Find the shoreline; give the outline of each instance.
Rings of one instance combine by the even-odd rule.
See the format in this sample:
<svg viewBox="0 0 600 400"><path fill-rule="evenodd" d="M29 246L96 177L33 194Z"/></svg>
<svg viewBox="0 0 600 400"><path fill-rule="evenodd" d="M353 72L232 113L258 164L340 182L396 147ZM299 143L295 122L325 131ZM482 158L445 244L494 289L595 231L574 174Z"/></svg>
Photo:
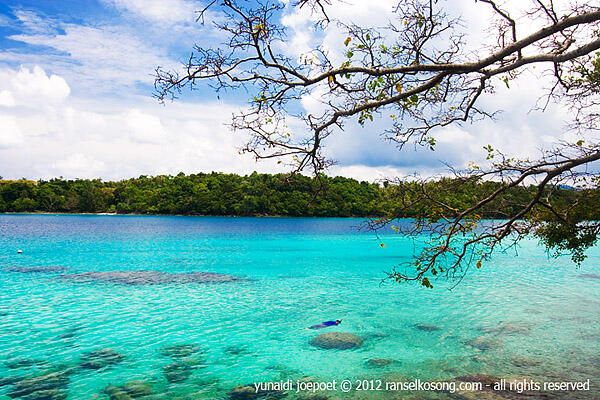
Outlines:
<svg viewBox="0 0 600 400"><path fill-rule="evenodd" d="M329 218L360 219L372 219L383 218L378 216L303 216L259 214L253 215L224 215L202 214L172 214L150 213L89 213L79 212L75 213L65 212L53 212L35 211L33 212L0 212L0 216L3 215L66 215L105 216L166 216L189 217L216 217L239 218L297 218L306 219ZM410 219L413 217L401 218L404 219Z"/></svg>

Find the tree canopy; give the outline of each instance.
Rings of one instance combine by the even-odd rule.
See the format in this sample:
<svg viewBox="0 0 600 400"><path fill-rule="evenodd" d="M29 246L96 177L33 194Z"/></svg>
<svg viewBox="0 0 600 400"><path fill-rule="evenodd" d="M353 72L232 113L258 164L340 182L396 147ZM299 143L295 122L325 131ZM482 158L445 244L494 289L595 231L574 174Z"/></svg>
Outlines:
<svg viewBox="0 0 600 400"><path fill-rule="evenodd" d="M224 36L223 43L214 47L197 46L181 71L156 70L156 93L160 101L178 95L183 88L205 81L217 91L246 89L251 95L247 108L232 118L232 128L248 133L248 143L242 150L260 158L281 158L291 163L294 171L311 169L317 176L334 162L323 155L327 138L340 132L347 123L365 124L377 117L388 121L385 137L401 148L410 142L436 149L433 133L450 125L497 117L497 110L487 109L482 99L500 85L510 86L512 80L539 65L537 73L551 83L542 97L542 111L551 101L571 108L574 119L570 121L575 140L555 144L536 158L519 159L489 145L486 164L450 169L457 180L440 190L424 178L410 200L430 206L420 210L413 227L400 230L406 234L430 233L432 241L412 263L396 268L389 276L399 281L417 281L431 287L430 278L442 276L459 277L472 265L480 267L495 249L511 246L527 235L536 235L554 252L568 251L577 264L585 258L585 250L597 242L600 223L591 219L596 207L597 167L593 163L600 159L600 144L596 136L600 74L600 5L582 1L557 4L551 0L531 0L524 11L511 10L509 5L492 0L481 0L472 5L492 10L496 18L489 26L494 40L476 49L465 38L469 29L451 15L452 2L425 0L403 0L391 11L388 26L378 27L336 21L329 17L330 7L343 6L343 1L301 0L294 6L310 8L315 14L315 29L322 32L343 27L337 52L343 52L343 61L338 64L332 50L317 45L309 54L296 58L283 51L287 30L280 17L285 5L278 1L251 2L232 0L213 0L205 8L218 10L223 17L214 23ZM447 187L473 187L484 181L497 182L487 191L476 191L457 206L447 202ZM484 210L493 205L511 210L501 222L477 226ZM562 202L555 192L564 185L576 187L586 194L575 202ZM302 112L301 99L319 93L322 106L318 112ZM390 208L379 223L385 223L404 214L402 208ZM535 185L524 198L510 199L513 189Z"/></svg>
<svg viewBox="0 0 600 400"><path fill-rule="evenodd" d="M136 214L260 216L341 217L371 217L373 222L378 222L392 210L398 217L407 218L421 217L422 213L436 208L436 203L426 201L418 194L422 189L421 183L414 181L371 183L348 178L321 175L318 179L300 175L277 174L273 175L254 173L244 176L214 172L210 173L146 176L111 182L98 179L86 180L82 179L21 180L0 180L0 212L101 213ZM461 208L475 196L484 196L501 186L496 182L487 182L464 184L459 180L447 178L426 183L428 190L436 192L445 203L455 208ZM499 219L515 213L514 206L536 190L535 186L512 188L502 200L494 202L480 211L483 218ZM556 188L554 195L555 201L564 204L580 201L595 201L596 192L577 190L570 188ZM600 218L600 209L594 214L588 214L587 218Z"/></svg>

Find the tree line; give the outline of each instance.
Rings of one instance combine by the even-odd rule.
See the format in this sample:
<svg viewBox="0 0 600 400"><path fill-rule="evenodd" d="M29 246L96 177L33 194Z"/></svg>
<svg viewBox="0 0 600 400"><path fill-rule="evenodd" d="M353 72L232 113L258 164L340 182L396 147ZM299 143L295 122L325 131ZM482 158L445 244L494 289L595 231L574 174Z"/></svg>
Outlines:
<svg viewBox="0 0 600 400"><path fill-rule="evenodd" d="M300 175L252 173L244 176L214 172L210 173L146 176L116 181L109 181L80 179L20 180L0 180L0 212L113 213L128 214L217 215L253 216L261 215L315 217L383 217L392 214L401 217L417 217L426 212L430 215L440 202L460 209L471 203L473 199L497 189L498 182L474 182L466 183L456 179L445 178L427 183L427 190L438 194L428 201L418 194L422 192L422 183L406 181L373 183L342 177L332 177L321 175L317 178ZM495 202L479 212L482 218L501 218L512 213L511 207L516 207L535 190L534 186L513 188L500 202ZM583 191L557 188L553 195L568 204L583 196Z"/></svg>

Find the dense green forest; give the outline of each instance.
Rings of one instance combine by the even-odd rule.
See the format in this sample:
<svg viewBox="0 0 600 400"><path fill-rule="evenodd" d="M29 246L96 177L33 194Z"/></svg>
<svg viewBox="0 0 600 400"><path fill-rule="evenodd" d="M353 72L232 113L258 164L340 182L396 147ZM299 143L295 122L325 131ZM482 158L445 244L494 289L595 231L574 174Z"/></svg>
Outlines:
<svg viewBox="0 0 600 400"><path fill-rule="evenodd" d="M241 216L262 215L303 216L384 216L390 213L403 217L421 215L426 208L429 215L434 204L426 204L422 199L417 202L411 201L411 197L421 192L416 182L385 183L381 184L362 182L350 178L322 176L318 179L301 175L267 174L255 173L245 176L212 172L187 175L181 173L175 176L145 176L113 182L105 182L99 179L91 180L71 180L57 179L33 181L29 180L0 180L0 212L118 213L208 215L237 215ZM429 190L442 198L445 203L451 204L458 209L463 209L476 199L495 189L499 184L492 182L465 184L451 178L428 183ZM506 195L501 204L491 204L484 208L482 217L502 217L511 214L511 207L516 207L532 194L533 187L518 187ZM580 192L564 188L553 195L564 197L565 203L571 202Z"/></svg>

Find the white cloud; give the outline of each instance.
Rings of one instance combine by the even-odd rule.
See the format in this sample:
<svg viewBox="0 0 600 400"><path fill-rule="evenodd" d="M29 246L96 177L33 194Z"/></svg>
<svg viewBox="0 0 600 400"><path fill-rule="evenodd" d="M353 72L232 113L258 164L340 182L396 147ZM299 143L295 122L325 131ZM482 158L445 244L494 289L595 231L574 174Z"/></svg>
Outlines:
<svg viewBox="0 0 600 400"><path fill-rule="evenodd" d="M150 42L131 33L128 28L121 26L107 26L97 27L74 24L56 24L61 27L61 32L57 32L53 24L47 23L35 29L28 29L23 33L10 36L10 39L31 45L48 47L54 50L50 52L37 52L33 54L23 54L12 52L0 53L0 61L11 62L29 66L41 63L46 68L51 68L55 73L69 77L71 83L86 90L92 89L97 92L123 92L140 83L149 85L153 84L153 71L159 65L169 68L174 67L178 64L166 55L166 49L157 47ZM28 14L28 25L35 25L36 17Z"/></svg>
<svg viewBox="0 0 600 400"><path fill-rule="evenodd" d="M168 174L219 171L245 174L252 171L282 171L285 167L277 166L275 162L257 164L252 157L239 155L238 150L244 142L244 135L234 135L225 125L236 108L221 102L190 103L176 102L162 106L153 99L144 97L107 102L103 99L80 98L69 95L55 102L36 100L37 93L27 88L19 93L17 105L0 111L0 170L5 177L18 178L25 176L32 178L49 178L54 176L116 179L162 173ZM37 77L35 82L52 86L63 79L57 76L53 81L41 68L32 70L23 69L0 69L0 93L7 91L16 93L15 86L19 76Z"/></svg>
<svg viewBox="0 0 600 400"><path fill-rule="evenodd" d="M0 106L8 107L12 107L16 104L13 96L11 92L7 90L2 90L4 91L0 91Z"/></svg>
<svg viewBox="0 0 600 400"><path fill-rule="evenodd" d="M161 121L157 116L145 113L137 109L133 109L128 112L125 117L128 129L132 139L141 142L153 143L161 142L164 138L166 133Z"/></svg>
<svg viewBox="0 0 600 400"><path fill-rule="evenodd" d="M11 116L7 115L0 114L0 149L5 148L13 148L19 146L23 143L23 135L19 126L15 118Z"/></svg>
<svg viewBox="0 0 600 400"><path fill-rule="evenodd" d="M102 0L106 3L114 6L121 10L125 10L132 13L140 15L150 20L167 22L171 23L181 21L194 22L195 18L195 11L202 9L191 1L181 0Z"/></svg>
<svg viewBox="0 0 600 400"><path fill-rule="evenodd" d="M394 177L400 177L406 175L406 170L396 167L383 165L376 167L368 166L358 164L356 165L331 167L330 174L336 176L342 176L356 179L362 181L377 182Z"/></svg>
<svg viewBox="0 0 600 400"><path fill-rule="evenodd" d="M570 116L565 107L551 105L545 113L533 110L549 84L544 68L540 67L530 73L525 73L510 83L510 89L500 83L494 93L485 93L478 105L489 112L502 111L495 120L486 120L447 127L432 132L437 141L436 152L424 151L409 145L398 151L391 143L383 143L378 136L389 127L390 119L378 119L373 123L366 122L365 128L358 127L354 116L344 121L344 131L337 131L327 139L327 154L343 164L331 170L357 174L364 177L369 173L379 176L381 171L409 173L417 171L424 173L444 172L446 162L460 168L470 161L481 163L485 158L483 147L489 144L512 156L524 157L537 156L540 148L551 146L567 136L565 125ZM346 48L342 43L347 34L342 26L334 23L329 24L325 32L310 29L316 18L308 8L302 9L292 6L293 2L286 1L288 7L282 21L290 31L290 40L282 50L289 57L298 58L316 48L323 49L334 66L343 62ZM483 57L490 50L489 29L494 12L487 4L461 0L454 2L437 3L438 8L448 9L452 17L460 17L470 46L474 51L469 55L473 60ZM383 27L389 24L392 9L398 4L397 0L378 0L366 1L350 0L342 5L329 7L327 11L330 18L348 24L356 23L364 27ZM322 102L326 87L318 87L302 98L301 105L308 114L320 115L325 107ZM523 16L526 6L523 2L512 0L502 3L503 9L510 10L514 16ZM526 22L528 17L523 17L525 22L518 34L522 37L540 28L540 21ZM396 34L379 30L384 36Z"/></svg>
<svg viewBox="0 0 600 400"><path fill-rule="evenodd" d="M62 175L70 177L85 177L90 178L97 177L105 171L105 166L103 162L94 159L81 153L71 155L65 159L59 160L54 163L53 166Z"/></svg>
<svg viewBox="0 0 600 400"><path fill-rule="evenodd" d="M55 26L55 21L49 18L45 18L33 11L27 10L21 10L17 9L14 14L17 19L24 27L27 31L37 33L41 33L56 32Z"/></svg>
<svg viewBox="0 0 600 400"><path fill-rule="evenodd" d="M53 104L60 103L70 95L70 88L66 82L62 77L55 75L48 76L39 66L35 66L31 70L27 68L20 68L16 73L12 70L0 71L0 80L4 81L8 88L0 92L0 99L3 99L10 104L12 98L12 105L19 105L28 106L34 103Z"/></svg>
<svg viewBox="0 0 600 400"><path fill-rule="evenodd" d="M146 30L114 24L110 26L87 26L63 23L31 12L20 11L15 13L26 31L10 38L30 45L47 47L52 50L25 54L13 50L0 52L0 60L25 67L14 69L0 67L0 170L5 177L47 178L52 176L122 178L146 174L210 171L248 173L254 170L273 172L287 169L270 162L255 163L251 157L238 155L238 148L244 143L245 135L230 133L225 125L237 108L224 102L205 101L195 104L180 101L162 106L148 97L136 96L131 89L140 83L151 84L154 66L175 66L166 44L194 39L189 37L196 2L183 0L104 0L127 14L144 18L150 27ZM540 82L537 76L523 76L507 89L500 87L495 94L482 98L488 108L505 110L496 122L486 121L473 125L454 126L435 133L439 148L434 152L409 146L400 152L391 144L382 142L379 137L389 121L378 121L360 128L354 118L347 121L344 132L337 132L328 139L326 153L343 163L329 172L369 180L410 174L417 170L423 174L435 174L446 170L442 162L449 162L459 167L469 161L478 161L485 153L482 148L486 143L518 155L534 154L540 145L550 143L563 136L562 123L568 115L559 107L544 115L527 113L540 93ZM319 44L335 59L345 36L341 28L333 26L327 34L319 36L311 27L313 17L306 11L296 9L284 16L284 23L291 29L290 40L281 51L297 57ZM372 26L384 26L397 0L351 1L331 10L330 17ZM319 92L303 98L304 109L316 112L321 108ZM165 35L165 42L156 42L148 33ZM469 29L485 28L486 21L480 20ZM478 19L487 13L472 12L466 17ZM466 0L452 6L460 13ZM166 36L164 24L171 24ZM468 9L481 9L479 4Z"/></svg>

